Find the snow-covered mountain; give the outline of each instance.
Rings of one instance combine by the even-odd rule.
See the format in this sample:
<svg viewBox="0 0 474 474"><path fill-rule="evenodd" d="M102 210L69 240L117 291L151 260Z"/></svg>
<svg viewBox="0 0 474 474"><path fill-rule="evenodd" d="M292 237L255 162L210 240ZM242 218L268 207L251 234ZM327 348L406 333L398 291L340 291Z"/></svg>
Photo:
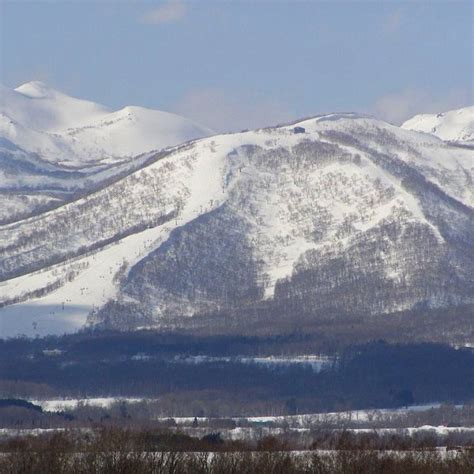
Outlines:
<svg viewBox="0 0 474 474"><path fill-rule="evenodd" d="M99 104L70 97L39 82L31 82L12 90L0 85L0 223L12 222L57 207L141 166L148 158L147 153L182 143L198 137L209 136L211 131L177 115L138 107L130 107L114 112Z"/></svg>
<svg viewBox="0 0 474 474"><path fill-rule="evenodd" d="M0 138L0 224L17 221L62 205L107 184L116 179L143 165L156 152L139 155L132 159L112 164L81 168L66 168L41 159L39 155L23 150L7 140Z"/></svg>
<svg viewBox="0 0 474 474"><path fill-rule="evenodd" d="M197 138L211 135L212 131L180 116L156 110L129 106L117 111L112 111L100 104L71 97L40 82L36 81L24 84L13 90L0 85L0 136L24 150L39 155L41 159L56 164L75 168L107 163L114 163L153 150L158 150Z"/></svg>
<svg viewBox="0 0 474 474"><path fill-rule="evenodd" d="M0 227L0 331L1 335L59 333L78 329L88 322L124 329L184 324L205 317L231 317L235 325L243 313L264 307L290 319L296 311L316 318L325 315L383 314L415 307L443 307L474 302L474 155L472 149L445 142L427 134L405 130L371 118L353 114L329 114L290 125L201 139L148 156L138 169L128 170L119 178L51 211Z"/></svg>
<svg viewBox="0 0 474 474"><path fill-rule="evenodd" d="M434 114L423 114L417 115L403 123L401 127L405 129L413 130L432 134L443 140L470 144L474 144L474 106L463 108L442 113Z"/></svg>

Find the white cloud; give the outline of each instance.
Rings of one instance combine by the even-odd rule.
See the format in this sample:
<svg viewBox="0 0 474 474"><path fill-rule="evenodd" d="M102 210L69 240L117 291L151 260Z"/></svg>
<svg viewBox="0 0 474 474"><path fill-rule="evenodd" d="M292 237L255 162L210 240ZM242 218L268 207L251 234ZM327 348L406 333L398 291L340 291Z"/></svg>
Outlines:
<svg viewBox="0 0 474 474"><path fill-rule="evenodd" d="M265 100L258 100L250 96L243 96L229 95L218 89L203 89L189 92L177 102L173 108L175 112L194 120L219 132L236 131L274 125L286 122L296 118L294 113L290 112L287 107L277 101Z"/></svg>
<svg viewBox="0 0 474 474"><path fill-rule="evenodd" d="M187 8L185 4L180 0L170 0L159 6L144 13L140 18L143 23L159 25L160 24L171 23L179 21L185 17L187 13Z"/></svg>
<svg viewBox="0 0 474 474"><path fill-rule="evenodd" d="M449 91L442 97L435 97L431 94L421 90L413 89L405 89L400 91L388 94L379 98L368 111L377 117L397 125L419 113L433 113L442 112L470 105L472 105L472 96L467 89L453 89Z"/></svg>

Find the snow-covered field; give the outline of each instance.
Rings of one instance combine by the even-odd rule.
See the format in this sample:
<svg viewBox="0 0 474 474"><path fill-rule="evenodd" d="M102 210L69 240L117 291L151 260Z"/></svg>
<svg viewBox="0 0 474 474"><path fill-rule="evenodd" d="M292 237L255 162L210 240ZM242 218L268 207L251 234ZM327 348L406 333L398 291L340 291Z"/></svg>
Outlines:
<svg viewBox="0 0 474 474"><path fill-rule="evenodd" d="M31 403L41 406L44 411L51 412L70 410L76 409L79 405L103 408L110 408L114 403L123 402L132 404L150 400L146 398L121 397L91 397L93 398L69 399L61 399L39 400L30 400Z"/></svg>
<svg viewBox="0 0 474 474"><path fill-rule="evenodd" d="M262 365L268 367L276 367L296 365L300 365L310 367L313 371L318 372L324 368L329 366L333 363L335 359L331 357L318 355L284 356L252 357L241 356L231 357L217 357L202 355L196 356L185 356L181 357L177 356L174 360L185 363L196 364L214 362L231 362Z"/></svg>

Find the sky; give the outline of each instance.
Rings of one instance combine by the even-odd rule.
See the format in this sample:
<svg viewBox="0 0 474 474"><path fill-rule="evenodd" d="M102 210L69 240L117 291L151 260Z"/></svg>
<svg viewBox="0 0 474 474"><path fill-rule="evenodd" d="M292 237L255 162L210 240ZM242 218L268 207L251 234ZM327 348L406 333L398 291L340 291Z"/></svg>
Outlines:
<svg viewBox="0 0 474 474"><path fill-rule="evenodd" d="M228 1L210 0L180 1L44 1L0 0L0 82L11 88L32 80L41 80L70 95L95 101L116 109L129 105L144 106L181 114L217 131L229 131L275 124L322 113L345 111L368 113L397 124L417 113L443 111L473 104L474 57L473 2L441 1L318 1L278 0Z"/></svg>

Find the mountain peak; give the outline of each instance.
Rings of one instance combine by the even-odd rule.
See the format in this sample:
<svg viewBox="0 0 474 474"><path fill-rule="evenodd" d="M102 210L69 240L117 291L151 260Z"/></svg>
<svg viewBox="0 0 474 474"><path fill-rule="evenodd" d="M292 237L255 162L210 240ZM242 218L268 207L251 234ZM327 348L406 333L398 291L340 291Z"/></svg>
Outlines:
<svg viewBox="0 0 474 474"><path fill-rule="evenodd" d="M422 114L416 115L402 124L401 128L432 134L445 141L466 142L470 142L474 141L474 105L437 114Z"/></svg>
<svg viewBox="0 0 474 474"><path fill-rule="evenodd" d="M6 87L0 87L0 114L8 119L0 122L0 135L26 151L36 153L47 161L81 167L85 163L92 163L118 161L153 150L160 149L212 134L212 131L183 117L156 110L133 106L129 106L117 111L113 111L98 103L74 97L53 88L41 81L30 81L13 90Z"/></svg>
<svg viewBox="0 0 474 474"><path fill-rule="evenodd" d="M32 98L47 98L55 95L59 92L43 82L41 81L31 81L26 83L25 83L15 89L18 92L25 96Z"/></svg>

